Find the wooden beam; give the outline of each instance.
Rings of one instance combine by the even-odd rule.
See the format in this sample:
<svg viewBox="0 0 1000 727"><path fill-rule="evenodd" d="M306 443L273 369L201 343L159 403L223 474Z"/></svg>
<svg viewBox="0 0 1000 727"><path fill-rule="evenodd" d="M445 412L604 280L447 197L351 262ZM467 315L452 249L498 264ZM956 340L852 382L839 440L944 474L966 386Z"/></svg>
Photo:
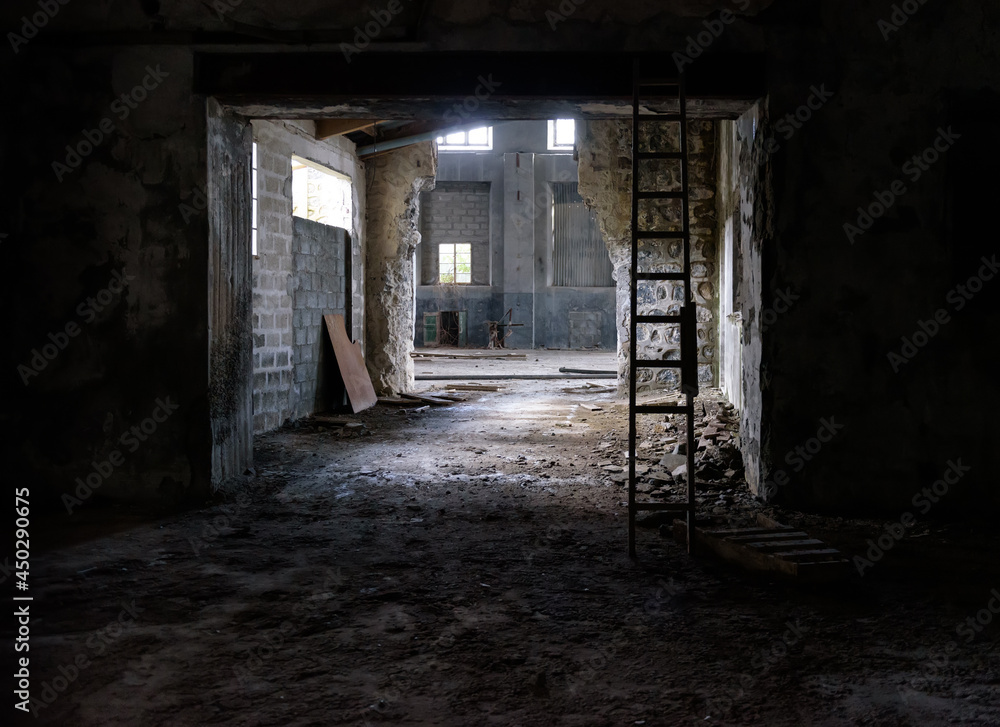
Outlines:
<svg viewBox="0 0 1000 727"><path fill-rule="evenodd" d="M342 135L369 128L379 122L376 120L352 119L318 119L316 122L316 140L322 140L335 136Z"/></svg>

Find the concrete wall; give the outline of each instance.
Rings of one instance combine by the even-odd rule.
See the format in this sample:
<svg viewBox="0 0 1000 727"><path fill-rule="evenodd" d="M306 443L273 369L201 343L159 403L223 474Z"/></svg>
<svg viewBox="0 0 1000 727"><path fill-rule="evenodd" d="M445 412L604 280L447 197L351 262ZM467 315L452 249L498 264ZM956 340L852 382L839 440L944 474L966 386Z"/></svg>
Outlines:
<svg viewBox="0 0 1000 727"><path fill-rule="evenodd" d="M276 428L287 420L310 412L315 403L315 390L301 391L303 369L296 371L296 355L319 354L315 349L324 331L317 304L308 316L301 307L295 316L294 297L297 287L306 280L299 274L325 275L330 286L340 285L326 268L325 257L315 257L307 237L299 240L304 256L296 255L292 203L291 158L294 153L352 178L354 217L352 235L352 269L355 273L351 293L353 316L353 338L361 340L363 328L363 264L361 239L363 235L365 193L362 168L354 152L354 144L340 136L316 142L314 122L252 121L258 148L258 253L253 262L253 317L254 357L253 380L254 432L263 432ZM321 294L342 313L345 307L344 290L309 290L314 300ZM324 285L322 277L316 283Z"/></svg>
<svg viewBox="0 0 1000 727"><path fill-rule="evenodd" d="M506 346L513 348L569 348L586 343L612 349L616 343L613 288L553 286L551 269L553 245L551 222L552 182L577 182L577 166L571 153L547 152L547 122L543 120L497 124L494 128L494 149L489 152L440 152L437 188L426 195L421 219L426 233L417 253L424 262L421 284L417 291L417 323L414 344L423 345L423 314L443 310L464 310L468 312L468 345L480 348L488 344L487 320L499 320L511 308L514 322L523 324L513 330ZM471 286L436 286L435 241L456 239L456 226L483 239L484 227L488 228L489 254L474 255L474 264L481 271ZM472 200L468 194L455 197L451 192L453 183L489 191L489 225L478 222L485 210L484 195ZM487 260L491 265L488 278L482 267Z"/></svg>
<svg viewBox="0 0 1000 727"><path fill-rule="evenodd" d="M191 95L192 59L188 51L159 47L138 47L109 51L2 54L0 66L8 96L0 152L6 168L20 171L5 176L0 228L9 276L0 293L7 310L17 311L7 323L3 351L7 381L2 417L8 481L30 486L33 504L76 513L104 497L166 505L202 499L210 493L214 434L209 425L209 294L208 139L206 99ZM144 99L126 113L112 111L112 103L139 88ZM129 433L148 419L147 432ZM164 410L157 401L170 404L169 416L162 421Z"/></svg>

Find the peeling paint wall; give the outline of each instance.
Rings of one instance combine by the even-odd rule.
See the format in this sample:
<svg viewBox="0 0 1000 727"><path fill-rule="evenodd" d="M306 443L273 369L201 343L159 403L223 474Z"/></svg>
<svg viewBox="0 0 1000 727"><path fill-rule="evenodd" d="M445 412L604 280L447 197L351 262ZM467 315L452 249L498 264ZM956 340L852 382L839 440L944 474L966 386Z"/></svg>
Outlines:
<svg viewBox="0 0 1000 727"><path fill-rule="evenodd" d="M388 394L409 391L413 384L413 365L410 354L413 350L415 298L415 252L420 239L418 228L420 193L434 188L437 166L437 151L434 142L425 142L375 156L366 162L370 183L367 211L366 279L366 363L377 394Z"/></svg>

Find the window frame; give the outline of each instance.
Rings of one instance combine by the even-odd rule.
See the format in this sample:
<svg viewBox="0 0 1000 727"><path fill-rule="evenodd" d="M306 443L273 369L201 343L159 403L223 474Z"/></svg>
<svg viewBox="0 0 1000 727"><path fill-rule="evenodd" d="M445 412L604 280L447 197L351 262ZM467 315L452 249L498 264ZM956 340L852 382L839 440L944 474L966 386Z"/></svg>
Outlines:
<svg viewBox="0 0 1000 727"><path fill-rule="evenodd" d="M292 216L311 220L323 224L339 227L352 231L355 213L354 202L354 180L348 175L293 153L290 158L291 166L292 196ZM312 169L320 173L342 182L346 182L349 190L349 196L348 200L349 212L347 224L343 226L310 217L308 203L306 201L306 215L296 214L295 201L295 176L297 171L301 171L304 169ZM308 177L307 175L306 188L308 196Z"/></svg>
<svg viewBox="0 0 1000 727"><path fill-rule="evenodd" d="M468 129L437 137L435 141L438 147L438 151L445 152L491 151L493 151L494 146L493 125ZM485 145L468 143L468 136L471 132L480 130L485 128L487 132L487 142ZM447 137L459 133L463 134L467 142L463 144L449 144L445 141Z"/></svg>
<svg viewBox="0 0 1000 727"><path fill-rule="evenodd" d="M440 243L437 250L438 258L438 266L437 285L472 285L472 243ZM452 280L448 281L444 280L443 276L445 269L442 258L445 255L444 248L451 248L451 267L450 272L452 276ZM458 248L466 248L468 256L468 273L459 273L458 269L460 252ZM459 280L459 275L468 275L468 280Z"/></svg>
<svg viewBox="0 0 1000 727"><path fill-rule="evenodd" d="M258 150L258 144L255 139L252 143L251 170L251 195L252 209L251 232L251 254L254 259L259 259L258 247L259 235L259 203L258 182L259 178L258 167L259 163Z"/></svg>
<svg viewBox="0 0 1000 727"><path fill-rule="evenodd" d="M575 150L577 137L576 130L576 119L554 119L548 120L548 132L547 136L548 142L547 146L548 151L563 152L572 152ZM570 144L559 144L557 136L558 126L558 121L569 121L573 122L573 142Z"/></svg>

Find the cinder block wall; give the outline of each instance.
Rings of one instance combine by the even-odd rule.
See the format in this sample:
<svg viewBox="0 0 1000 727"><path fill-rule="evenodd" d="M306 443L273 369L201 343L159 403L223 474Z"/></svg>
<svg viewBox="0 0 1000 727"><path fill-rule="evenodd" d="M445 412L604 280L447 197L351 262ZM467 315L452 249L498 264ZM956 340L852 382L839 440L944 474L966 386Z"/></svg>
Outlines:
<svg viewBox="0 0 1000 727"><path fill-rule="evenodd" d="M294 401L294 418L302 417L327 408L331 404L330 369L332 362L332 349L322 321L325 314L345 314L345 251L349 250L350 238L346 230L297 217L293 220L293 254L295 271L292 301Z"/></svg>
<svg viewBox="0 0 1000 727"><path fill-rule="evenodd" d="M421 203L422 269L421 284L436 284L439 277L439 264L438 245L443 244L472 244L472 285L490 285L490 182L438 182L434 190L422 194Z"/></svg>
<svg viewBox="0 0 1000 727"><path fill-rule="evenodd" d="M316 379L297 381L296 364L296 345L300 356L316 347L323 328L301 310L319 310L319 296L325 284L337 285L328 273L324 284L322 271L307 268L318 263L315 258L297 263L292 208L291 160L293 153L351 177L353 184L352 277L352 337L361 340L363 327L363 260L359 241L362 235L364 200L363 171L354 152L355 145L341 136L318 142L314 137L314 122L253 121L254 134L258 147L258 253L253 262L253 393L254 433L276 429L285 421L311 412L316 394ZM298 319L294 316L296 287L307 279L298 272L319 275L315 280L310 276ZM340 296L339 312L344 312L343 291L332 296ZM311 244L305 240L305 249L313 250ZM301 383L307 383L305 393L301 389Z"/></svg>

